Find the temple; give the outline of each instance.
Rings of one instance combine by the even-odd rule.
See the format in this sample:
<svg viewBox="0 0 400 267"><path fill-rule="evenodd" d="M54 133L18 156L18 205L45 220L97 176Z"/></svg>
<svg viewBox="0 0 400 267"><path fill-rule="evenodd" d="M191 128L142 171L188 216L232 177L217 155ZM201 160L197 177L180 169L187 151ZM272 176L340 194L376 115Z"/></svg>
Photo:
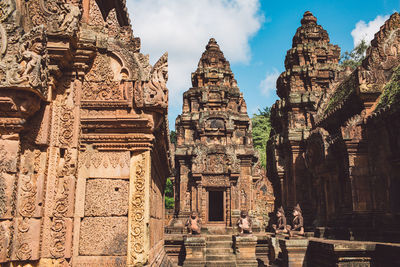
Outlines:
<svg viewBox="0 0 400 267"><path fill-rule="evenodd" d="M198 211L204 224L220 224L228 227L232 225L232 221L239 216L240 210L250 210L254 208L252 183L261 177L255 175L255 165L257 158L252 144L251 123L247 113L245 102L232 73L229 62L225 58L218 45L214 39L210 39L205 51L202 55L197 69L192 75L192 83L193 87L184 93L182 113L176 120L177 143L175 151L176 185L176 212L181 216L187 217L190 211Z"/></svg>
<svg viewBox="0 0 400 267"><path fill-rule="evenodd" d="M292 266L301 266L305 262L312 266L347 266L360 264L364 266L389 266L399 262L398 255L400 246L389 242L398 243L400 239L399 224L399 210L400 200L398 196L399 186L399 98L398 86L400 57L399 42L400 15L396 12L389 18L375 35L361 65L352 70L339 65L340 50L337 46L330 44L328 35L310 12L306 12L294 37L292 47L287 53L285 61L286 71L281 74L277 82L277 93L280 98L272 107L271 118L273 128L267 146L267 173L275 188L276 206L294 207L298 202L303 209L305 229L317 237L303 243L302 258L298 242L279 240L284 262Z"/></svg>
<svg viewBox="0 0 400 267"><path fill-rule="evenodd" d="M164 54L153 66L149 62L149 56L141 53L141 41L133 33L124 0L2 0L0 7L0 265L6 267L45 267L192 266L280 266L284 267L319 266L400 266L400 118L400 14L394 13L377 32L361 64L353 69L344 68L340 61L340 48L330 43L329 36L311 12L305 12L285 60L285 70L276 81L279 99L271 109L272 130L267 145L267 167L264 171L253 144L252 127L243 95L240 91L229 64L216 41L211 37L192 77L192 87L184 93L182 112L176 120L177 141L171 146L168 125L168 53ZM174 175L175 209L171 218L166 219L164 196L167 178Z"/></svg>
<svg viewBox="0 0 400 267"><path fill-rule="evenodd" d="M182 112L176 119L176 132L177 138L175 150L175 217L166 229L167 233L181 234L186 232L183 223L193 211L198 213L202 223L202 230L211 235L217 233L222 234L233 234L241 212L248 212L253 219L253 227L256 232L265 231L264 219L273 209L274 201L272 186L261 169L256 151L253 147L251 122L247 112L245 101L232 72L229 63L225 58L216 41L211 37L199 61L197 70L192 75L192 87L184 93ZM182 237L178 237L175 241L183 242ZM230 235L221 238L233 239ZM234 260L224 264L235 264Z"/></svg>

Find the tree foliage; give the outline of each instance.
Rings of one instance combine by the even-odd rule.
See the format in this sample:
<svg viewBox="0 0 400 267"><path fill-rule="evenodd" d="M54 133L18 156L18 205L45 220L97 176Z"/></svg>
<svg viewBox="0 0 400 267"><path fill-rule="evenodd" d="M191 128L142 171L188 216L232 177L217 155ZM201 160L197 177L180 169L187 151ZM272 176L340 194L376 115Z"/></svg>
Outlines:
<svg viewBox="0 0 400 267"><path fill-rule="evenodd" d="M253 114L252 121L253 138L253 142L255 149L257 149L260 155L260 160L261 164L265 169L266 165L266 144L269 137L270 132L271 128L270 115L270 107L266 107L261 110L259 109L257 114Z"/></svg>
<svg viewBox="0 0 400 267"><path fill-rule="evenodd" d="M170 133L170 141L171 143L176 145L176 131L171 130Z"/></svg>
<svg viewBox="0 0 400 267"><path fill-rule="evenodd" d="M168 178L166 182L165 195L165 208L168 209L173 209L174 207L174 199L173 184L170 178Z"/></svg>
<svg viewBox="0 0 400 267"><path fill-rule="evenodd" d="M362 62L365 57L367 48L369 47L364 39L350 52L347 51L341 56L340 61L340 65L344 67L349 67L353 70L359 66Z"/></svg>

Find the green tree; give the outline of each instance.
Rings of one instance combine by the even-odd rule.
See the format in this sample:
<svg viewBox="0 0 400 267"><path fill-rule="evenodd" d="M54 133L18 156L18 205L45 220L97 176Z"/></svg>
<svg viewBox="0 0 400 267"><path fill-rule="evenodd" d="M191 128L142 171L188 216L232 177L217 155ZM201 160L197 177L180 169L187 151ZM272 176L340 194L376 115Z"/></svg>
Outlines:
<svg viewBox="0 0 400 267"><path fill-rule="evenodd" d="M176 132L173 130L171 130L170 133L170 141L172 144L176 144Z"/></svg>
<svg viewBox="0 0 400 267"><path fill-rule="evenodd" d="M265 169L266 165L266 144L269 137L270 132L271 128L270 115L270 107L266 107L261 110L259 109L257 114L253 114L252 121L253 138L253 142L255 149L257 149L260 155L260 160L261 164Z"/></svg>
<svg viewBox="0 0 400 267"><path fill-rule="evenodd" d="M364 39L350 52L347 51L341 56L340 61L340 65L344 67L349 67L353 70L359 66L362 62L365 57L367 48L369 47Z"/></svg>
<svg viewBox="0 0 400 267"><path fill-rule="evenodd" d="M174 207L174 199L173 184L170 178L168 178L166 182L166 188L164 194L165 192L165 208L168 209L173 209Z"/></svg>

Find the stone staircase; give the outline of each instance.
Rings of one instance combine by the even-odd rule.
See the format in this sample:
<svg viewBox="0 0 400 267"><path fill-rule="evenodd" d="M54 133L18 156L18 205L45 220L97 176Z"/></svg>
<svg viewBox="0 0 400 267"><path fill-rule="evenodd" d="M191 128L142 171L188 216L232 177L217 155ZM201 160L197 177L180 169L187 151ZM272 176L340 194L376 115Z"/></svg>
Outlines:
<svg viewBox="0 0 400 267"><path fill-rule="evenodd" d="M236 256L233 251L232 244L233 246L232 235L223 234L225 235L218 234L215 234L206 236L206 267L212 266L215 267L231 267L236 266Z"/></svg>

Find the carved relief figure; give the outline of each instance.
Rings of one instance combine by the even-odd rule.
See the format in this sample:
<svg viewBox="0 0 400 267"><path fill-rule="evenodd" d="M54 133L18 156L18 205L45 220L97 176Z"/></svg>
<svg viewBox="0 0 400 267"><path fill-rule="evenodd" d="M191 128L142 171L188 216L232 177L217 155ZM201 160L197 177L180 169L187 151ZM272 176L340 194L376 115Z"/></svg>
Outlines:
<svg viewBox="0 0 400 267"><path fill-rule="evenodd" d="M201 219L198 217L197 212L193 211L192 211L190 216L186 222L185 225L187 227L189 234L197 235L200 234L201 230Z"/></svg>
<svg viewBox="0 0 400 267"><path fill-rule="evenodd" d="M81 13L79 7L75 5L71 4L64 4L64 8L66 11L66 15L65 13L60 29L62 32L63 30L69 33L73 33L77 29L79 21L79 18Z"/></svg>
<svg viewBox="0 0 400 267"><path fill-rule="evenodd" d="M250 217L249 216L247 211L242 210L240 214L240 218L238 220L237 224L240 234L251 234L252 232L252 221Z"/></svg>
<svg viewBox="0 0 400 267"><path fill-rule="evenodd" d="M284 207L280 207L277 211L276 215L277 217L277 224L273 224L272 226L274 230L275 233L278 234L283 233L287 233L287 223L285 215L283 208Z"/></svg>
<svg viewBox="0 0 400 267"><path fill-rule="evenodd" d="M298 203L294 208L293 211L293 217L294 215L293 223L293 227L290 227L290 225L287 226L289 233L290 236L296 236L296 235L300 236L304 236L304 232L303 221L302 211Z"/></svg>

